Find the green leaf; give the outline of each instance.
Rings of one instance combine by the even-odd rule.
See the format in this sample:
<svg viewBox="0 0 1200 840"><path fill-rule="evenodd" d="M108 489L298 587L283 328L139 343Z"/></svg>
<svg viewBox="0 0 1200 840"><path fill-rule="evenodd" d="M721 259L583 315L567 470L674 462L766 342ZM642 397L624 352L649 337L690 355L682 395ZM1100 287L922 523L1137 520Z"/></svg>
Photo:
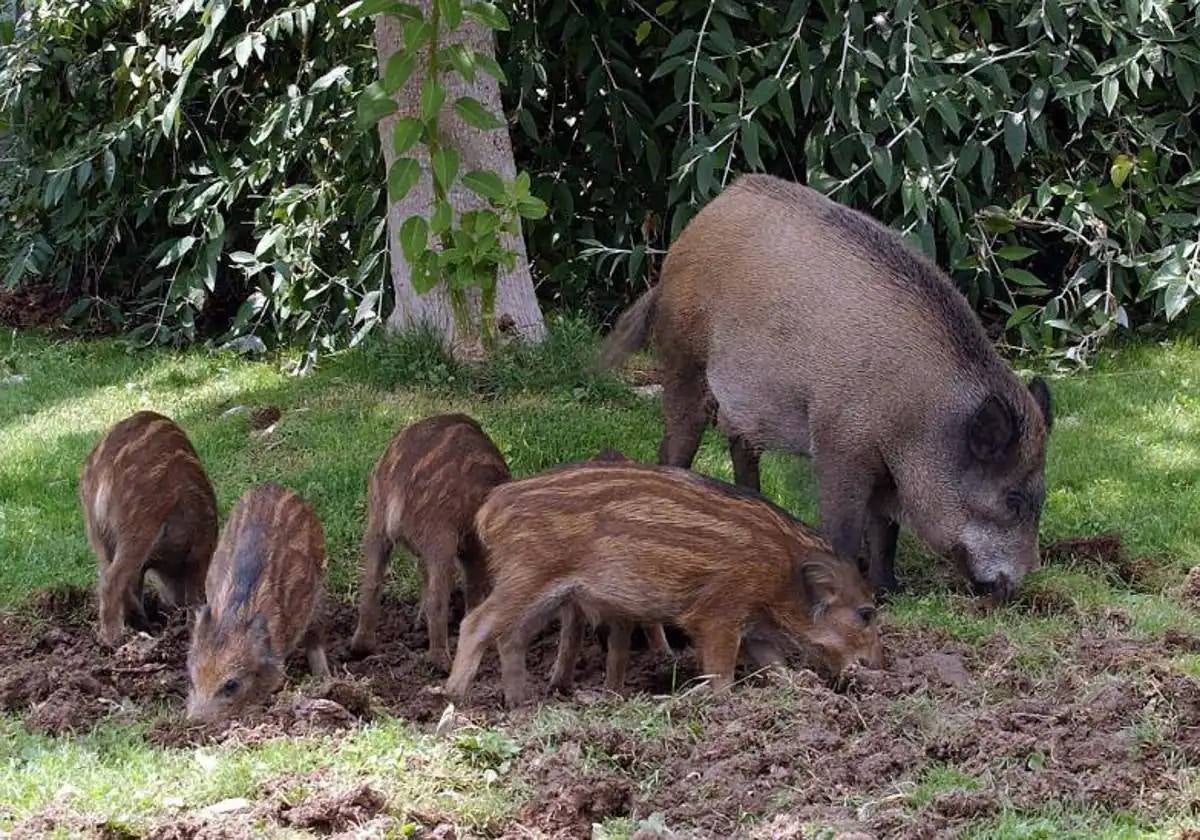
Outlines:
<svg viewBox="0 0 1200 840"><path fill-rule="evenodd" d="M502 85L507 85L507 77L498 63L493 56L483 52L475 51L473 54L473 61L476 66L495 79Z"/></svg>
<svg viewBox="0 0 1200 840"><path fill-rule="evenodd" d="M449 31L453 31L457 29L461 23L463 15L463 9L461 0L436 0L442 19Z"/></svg>
<svg viewBox="0 0 1200 840"><path fill-rule="evenodd" d="M443 200L435 203L434 210L430 218L430 232L436 236L445 232L450 228L452 221L452 208L449 202Z"/></svg>
<svg viewBox="0 0 1200 840"><path fill-rule="evenodd" d="M1027 131L1024 113L1010 113L1005 116L1004 133L1004 140L1006 149L1014 166L1018 166L1024 155L1027 137Z"/></svg>
<svg viewBox="0 0 1200 840"><path fill-rule="evenodd" d="M441 54L443 62L450 64L467 82L473 82L476 76L475 55L474 51L462 44L453 44L443 49Z"/></svg>
<svg viewBox="0 0 1200 840"><path fill-rule="evenodd" d="M360 0L347 6L340 12L339 16L354 20L381 14L385 14L404 19L419 19L423 17L420 9L416 6L396 0Z"/></svg>
<svg viewBox="0 0 1200 840"><path fill-rule="evenodd" d="M1188 305L1194 298L1186 278L1182 277L1167 286L1164 298L1164 310L1168 321L1174 320Z"/></svg>
<svg viewBox="0 0 1200 840"><path fill-rule="evenodd" d="M465 174L462 179L463 185L483 198L498 202L504 198L505 193L504 182L496 173L485 170L474 170Z"/></svg>
<svg viewBox="0 0 1200 840"><path fill-rule="evenodd" d="M1006 323L1006 329L1009 329L1023 322L1028 320L1039 311L1040 307L1036 305L1024 305L1013 311Z"/></svg>
<svg viewBox="0 0 1200 840"><path fill-rule="evenodd" d="M794 108L790 90L785 86L781 85L777 97L777 102L779 106L781 114L791 133L794 135L796 131Z"/></svg>
<svg viewBox="0 0 1200 840"><path fill-rule="evenodd" d="M360 95L357 102L357 126L360 131L364 131L374 126L381 119L397 110L396 103L384 88L381 82L376 81L367 86Z"/></svg>
<svg viewBox="0 0 1200 840"><path fill-rule="evenodd" d="M1177 86L1186 103L1190 106L1194 99L1197 88L1195 74L1188 60L1180 54L1174 57L1172 65Z"/></svg>
<svg viewBox="0 0 1200 840"><path fill-rule="evenodd" d="M490 2L478 2L465 6L464 11L467 16L471 17L490 29L498 31L506 31L510 28L506 15Z"/></svg>
<svg viewBox="0 0 1200 840"><path fill-rule="evenodd" d="M399 236L402 252L405 258L411 266L425 251L428 245L429 227L427 221L421 215L412 215L402 224Z"/></svg>
<svg viewBox="0 0 1200 840"><path fill-rule="evenodd" d="M188 235L175 240L171 244L163 256L157 264L156 268L162 268L179 261L193 247L197 240L194 236Z"/></svg>
<svg viewBox="0 0 1200 840"><path fill-rule="evenodd" d="M1033 274L1023 269L1013 268L1009 268L1004 271L1004 276L1021 286L1026 287L1044 287L1044 284Z"/></svg>
<svg viewBox="0 0 1200 840"><path fill-rule="evenodd" d="M759 150L759 142L760 130L758 124L752 121L747 121L742 128L741 135L741 141L747 164L754 170L763 170L763 165Z"/></svg>
<svg viewBox="0 0 1200 840"><path fill-rule="evenodd" d="M886 188L890 189L894 184L893 178L894 168L890 150L883 146L874 146L870 153L872 166L877 176Z"/></svg>
<svg viewBox="0 0 1200 840"><path fill-rule="evenodd" d="M1017 261L1022 260L1037 253L1036 249L1015 245L1007 245L994 252L1000 258L1009 261Z"/></svg>
<svg viewBox="0 0 1200 840"><path fill-rule="evenodd" d="M651 22L647 20L642 22L637 28L635 35L635 43L640 46L649 36L652 30L652 26Z"/></svg>
<svg viewBox="0 0 1200 840"><path fill-rule="evenodd" d="M393 135L393 141L394 151L397 156L404 155L417 141L421 137L425 126L419 119L407 117L398 120L394 126Z"/></svg>
<svg viewBox="0 0 1200 840"><path fill-rule="evenodd" d="M756 109L765 104L777 93L780 83L778 79L774 77L769 77L760 80L753 89L747 100L747 106L751 109Z"/></svg>
<svg viewBox="0 0 1200 840"><path fill-rule="evenodd" d="M535 220L543 218L548 212L547 206L541 199L531 196L520 200L517 202L517 210L520 216L527 219Z"/></svg>
<svg viewBox="0 0 1200 840"><path fill-rule="evenodd" d="M394 161L388 172L388 193L389 201L393 203L398 202L405 198L421 177L421 167L417 160L409 157L402 157Z"/></svg>
<svg viewBox="0 0 1200 840"><path fill-rule="evenodd" d="M482 130L493 130L503 127L504 123L489 111L474 97L464 96L455 101L454 107L459 117L470 126Z"/></svg>
<svg viewBox="0 0 1200 840"><path fill-rule="evenodd" d="M1116 157L1113 162L1110 169L1110 176L1114 186L1120 188L1126 180L1133 169L1134 165L1134 161L1129 155L1121 154Z"/></svg>
<svg viewBox="0 0 1200 840"><path fill-rule="evenodd" d="M428 124L438 116L444 103L446 95L445 88L434 78L428 78L422 83L421 98L421 119Z"/></svg>
<svg viewBox="0 0 1200 840"><path fill-rule="evenodd" d="M435 181L442 190L448 192L452 185L457 174L459 165L459 155L457 151L448 147L441 147L433 155L431 159L431 167Z"/></svg>
<svg viewBox="0 0 1200 840"><path fill-rule="evenodd" d="M518 122L523 131L528 137L536 142L541 138L536 124L530 112L527 108L521 108L518 114Z"/></svg>
<svg viewBox="0 0 1200 840"><path fill-rule="evenodd" d="M390 56L385 67L382 83L384 90L389 93L393 93L401 89L407 82L411 76L416 66L416 56L410 52L399 50Z"/></svg>
<svg viewBox="0 0 1200 840"><path fill-rule="evenodd" d="M1119 82L1117 76L1114 74L1105 78L1102 84L1102 100L1105 106L1107 113L1111 115L1115 107L1119 91Z"/></svg>

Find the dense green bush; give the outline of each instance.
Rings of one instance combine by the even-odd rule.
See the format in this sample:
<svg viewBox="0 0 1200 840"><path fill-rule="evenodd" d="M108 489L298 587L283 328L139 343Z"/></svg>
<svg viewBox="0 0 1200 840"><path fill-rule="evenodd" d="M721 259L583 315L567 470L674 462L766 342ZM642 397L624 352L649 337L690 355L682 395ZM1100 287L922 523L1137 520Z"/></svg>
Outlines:
<svg viewBox="0 0 1200 840"><path fill-rule="evenodd" d="M307 342L314 351L370 326L385 305L386 275L377 138L354 129L354 98L375 76L369 24L351 25L337 18L341 3L269 0L147 0L33 0L14 43L0 55L0 104L13 144L9 153L18 168L0 220L0 245L5 285L52 278L83 295L67 315L78 319L90 313L123 326L137 342L191 342L201 332L237 334L252 331Z"/></svg>
<svg viewBox="0 0 1200 840"><path fill-rule="evenodd" d="M524 226L545 300L605 319L651 281L661 252L691 215L740 171L762 170L801 180L885 220L949 268L977 308L1009 344L1082 356L1118 326L1167 322L1193 307L1200 290L1200 101L1200 0L1056 0L866 3L805 0L741 3L736 0L523 0L502 4L513 25L499 43L519 167L529 170L551 213ZM271 327L276 334L330 344L373 324L385 301L379 164L373 132L354 132L351 101L376 72L366 30L336 20L337 6L218 0L77 2L37 0L21 34L0 63L0 106L11 122L22 171L14 196L0 199L0 252L9 282L48 275L87 293L83 306L133 327L143 339L188 340L199 329Z"/></svg>
<svg viewBox="0 0 1200 840"><path fill-rule="evenodd" d="M1078 356L1118 325L1173 319L1194 302L1199 291L1200 121L1196 91L1200 67L1200 2L1037 0L1033 2L897 2L670 0L659 4L528 0L519 4L505 49L512 110L525 166L541 176L539 187L552 208L548 222L531 230L532 250L563 300L607 312L646 285L652 265L646 256L664 248L693 212L741 170L764 170L806 183L890 223L952 271L972 302L1015 343L1034 348L1054 345Z"/></svg>

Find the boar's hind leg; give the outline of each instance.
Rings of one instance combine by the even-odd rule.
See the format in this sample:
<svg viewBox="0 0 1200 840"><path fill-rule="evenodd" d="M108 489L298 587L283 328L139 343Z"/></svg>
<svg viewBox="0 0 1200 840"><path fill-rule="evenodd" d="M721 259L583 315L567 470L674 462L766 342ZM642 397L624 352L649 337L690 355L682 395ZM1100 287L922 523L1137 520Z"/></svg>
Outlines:
<svg viewBox="0 0 1200 840"><path fill-rule="evenodd" d="M484 652L494 637L501 619L500 610L509 607L503 595L499 599L495 591L480 606L468 613L462 622L452 669L445 685L445 692L451 697L461 702L466 698L468 689L480 665Z"/></svg>
<svg viewBox="0 0 1200 840"><path fill-rule="evenodd" d="M660 623L642 625L642 631L645 636L649 650L655 653L669 656L673 653L666 635L664 626Z"/></svg>
<svg viewBox="0 0 1200 840"><path fill-rule="evenodd" d="M382 530L369 526L364 541L364 557L359 588L359 611L357 627L351 643L351 651L357 656L367 655L375 650L377 643L376 637L381 601L382 584L393 549L393 543Z"/></svg>
<svg viewBox="0 0 1200 840"><path fill-rule="evenodd" d="M153 546L153 539L140 539L135 537L125 539L119 542L112 561L106 568L102 569L99 587L99 632L101 640L108 645L115 645L120 639L127 621L146 623L141 596L141 583L144 573L146 560Z"/></svg>
<svg viewBox="0 0 1200 840"><path fill-rule="evenodd" d="M629 621L614 619L609 623L605 686L611 691L619 692L624 686L630 653L630 645L633 626Z"/></svg>
<svg viewBox="0 0 1200 840"><path fill-rule="evenodd" d="M885 515L874 511L868 511L866 534L868 554L868 576L871 584L877 592L890 593L898 591L900 586L895 575L894 566L899 526Z"/></svg>
<svg viewBox="0 0 1200 840"><path fill-rule="evenodd" d="M457 546L454 540L442 539L422 548L419 553L425 568L425 590L422 601L429 641L429 660L442 671L448 671L450 666L449 631L449 613L450 599L454 584Z"/></svg>
<svg viewBox="0 0 1200 840"><path fill-rule="evenodd" d="M574 684L574 672L582 642L584 617L581 610L573 603L567 602L560 609L560 632L557 656L551 673L549 685L553 692L570 693Z"/></svg>
<svg viewBox="0 0 1200 840"><path fill-rule="evenodd" d="M665 425L665 433L659 449L659 461L661 465L689 468L699 447L705 428L712 419L711 400L700 369L685 376L674 375L664 378L663 404Z"/></svg>
<svg viewBox="0 0 1200 840"><path fill-rule="evenodd" d="M758 449L744 437L740 435L730 436L730 453L733 466L736 484L756 491L760 491L760 475L759 468L761 455Z"/></svg>
<svg viewBox="0 0 1200 840"><path fill-rule="evenodd" d="M318 679L324 679L330 676L330 671L324 647L324 634L319 619L315 615L302 641L302 646L305 650L311 674Z"/></svg>

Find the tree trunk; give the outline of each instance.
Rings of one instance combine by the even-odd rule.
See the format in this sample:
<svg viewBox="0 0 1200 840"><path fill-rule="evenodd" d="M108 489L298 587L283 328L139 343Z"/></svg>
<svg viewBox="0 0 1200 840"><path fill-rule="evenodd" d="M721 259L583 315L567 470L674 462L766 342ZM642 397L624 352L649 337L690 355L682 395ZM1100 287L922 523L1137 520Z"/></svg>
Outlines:
<svg viewBox="0 0 1200 840"><path fill-rule="evenodd" d="M389 205L388 225L395 307L387 324L393 332L428 326L452 348L461 348L447 290L443 282L424 295L417 295L410 282L410 270L400 248L399 233L403 220L417 213L428 218L434 200L426 146L417 143L407 154L420 161L423 176L403 200ZM480 70L471 84L454 72L443 73L442 80L448 96L438 122L443 143L460 153L460 174L476 169L491 169L507 181L515 177L515 164L510 137L506 128L490 131L477 130L460 120L452 105L460 96L473 96L490 112L503 117L498 81ZM499 273L495 307L496 322L525 341L536 342L545 337L545 326L533 286L523 237L519 233L504 238L504 245L518 256L513 270ZM420 92L425 76L424 51L410 80L396 95L399 110L378 124L386 163L389 168L395 157L392 135L395 122L402 117L420 117ZM461 42L480 52L494 56L494 33L466 16L456 32L440 34L441 46ZM395 18L383 15L376 18L376 41L381 71L402 40L402 26ZM457 214L481 207L487 203L457 183L448 197ZM426 17L430 16L433 0L416 0ZM478 294L472 296L473 317L478 315Z"/></svg>

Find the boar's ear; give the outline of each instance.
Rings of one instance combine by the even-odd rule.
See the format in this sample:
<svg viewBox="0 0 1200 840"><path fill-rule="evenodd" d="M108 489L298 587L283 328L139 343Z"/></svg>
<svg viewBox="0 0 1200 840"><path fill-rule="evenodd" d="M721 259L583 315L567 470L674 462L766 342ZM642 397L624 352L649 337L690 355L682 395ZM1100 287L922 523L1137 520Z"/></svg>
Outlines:
<svg viewBox="0 0 1200 840"><path fill-rule="evenodd" d="M1050 391L1045 381L1040 377L1036 377L1029 383L1029 389L1043 416L1047 432L1051 430L1053 424L1052 409L1052 400Z"/></svg>
<svg viewBox="0 0 1200 840"><path fill-rule="evenodd" d="M969 448L975 458L984 462L994 462L1006 456L1017 441L1018 427L1017 420L1009 403L1002 398L992 394L986 398L969 421L967 432Z"/></svg>
<svg viewBox="0 0 1200 840"><path fill-rule="evenodd" d="M206 605L196 610L193 632L195 638L201 638L208 634L212 628L212 613L211 606Z"/></svg>
<svg viewBox="0 0 1200 840"><path fill-rule="evenodd" d="M260 612L252 619L249 631L250 641L256 654L266 660L274 659L274 655L271 645L271 640L268 623L265 615Z"/></svg>
<svg viewBox="0 0 1200 840"><path fill-rule="evenodd" d="M809 605L811 617L817 619L828 610L836 591L836 578L828 562L841 562L830 559L826 561L814 560L801 561L796 572L796 582Z"/></svg>

